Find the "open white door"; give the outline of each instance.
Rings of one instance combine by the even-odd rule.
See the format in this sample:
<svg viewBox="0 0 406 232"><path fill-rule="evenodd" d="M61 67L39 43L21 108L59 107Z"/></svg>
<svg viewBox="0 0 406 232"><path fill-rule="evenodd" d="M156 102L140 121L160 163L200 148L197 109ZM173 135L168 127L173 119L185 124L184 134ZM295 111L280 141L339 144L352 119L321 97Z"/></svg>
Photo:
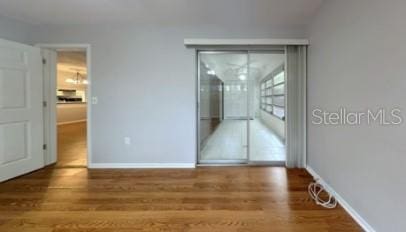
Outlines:
<svg viewBox="0 0 406 232"><path fill-rule="evenodd" d="M43 95L42 62L40 50L39 48L0 39L0 182L35 170L44 166L43 143Z"/></svg>

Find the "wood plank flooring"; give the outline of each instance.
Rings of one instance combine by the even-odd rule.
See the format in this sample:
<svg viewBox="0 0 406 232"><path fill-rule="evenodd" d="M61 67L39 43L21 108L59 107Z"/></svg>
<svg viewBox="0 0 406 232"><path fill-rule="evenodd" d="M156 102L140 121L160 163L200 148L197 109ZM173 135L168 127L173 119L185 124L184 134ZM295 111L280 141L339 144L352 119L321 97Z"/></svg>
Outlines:
<svg viewBox="0 0 406 232"><path fill-rule="evenodd" d="M86 122L77 123L62 125L58 126L58 154L57 167L86 167L87 163L87 141L86 139L87 135Z"/></svg>
<svg viewBox="0 0 406 232"><path fill-rule="evenodd" d="M303 170L289 170L277 167L212 167L183 170L90 170L83 168L59 168L50 167L0 184L0 231L8 232L19 231L61 232L70 231L219 231L344 231L362 231L359 227L341 207L331 210L325 209L315 205L307 195L307 186L312 177Z"/></svg>

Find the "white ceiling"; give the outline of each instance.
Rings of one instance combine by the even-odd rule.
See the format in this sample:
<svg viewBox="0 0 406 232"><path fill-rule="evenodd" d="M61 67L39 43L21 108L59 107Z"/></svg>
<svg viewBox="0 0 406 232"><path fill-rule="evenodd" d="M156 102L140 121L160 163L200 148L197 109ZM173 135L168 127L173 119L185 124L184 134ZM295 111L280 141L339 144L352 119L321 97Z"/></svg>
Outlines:
<svg viewBox="0 0 406 232"><path fill-rule="evenodd" d="M109 23L123 22L179 24L194 23L216 24L220 22L225 23L241 24L288 25L304 25L308 23L323 0L0 0L0 15L35 24L86 24Z"/></svg>
<svg viewBox="0 0 406 232"><path fill-rule="evenodd" d="M249 63L249 68L250 78L255 79L258 81L266 76L278 67L284 63L285 58L285 54L271 53L250 53L250 60L248 63L248 57L246 54L224 53L202 53L200 57L202 62L206 65L209 70L214 70L216 75L223 81L240 80L238 75L245 74L248 72L247 64Z"/></svg>

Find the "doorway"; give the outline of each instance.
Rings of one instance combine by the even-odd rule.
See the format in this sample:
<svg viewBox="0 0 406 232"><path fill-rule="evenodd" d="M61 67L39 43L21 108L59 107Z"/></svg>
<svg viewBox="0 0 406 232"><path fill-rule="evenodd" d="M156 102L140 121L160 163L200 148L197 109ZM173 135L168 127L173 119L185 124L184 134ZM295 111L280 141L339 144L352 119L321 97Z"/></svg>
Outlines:
<svg viewBox="0 0 406 232"><path fill-rule="evenodd" d="M269 51L198 51L198 97L199 101L198 108L198 164L259 164L284 165L286 161L286 149L285 145L286 131L285 110L286 100L285 64L286 58L284 49Z"/></svg>
<svg viewBox="0 0 406 232"><path fill-rule="evenodd" d="M87 167L90 162L90 136L88 132L90 129L90 106L89 102L90 96L90 46L86 45L37 45L42 48L42 55L44 59L44 120L45 133L44 138L46 148L45 151L45 165L55 164L56 167Z"/></svg>
<svg viewBox="0 0 406 232"><path fill-rule="evenodd" d="M88 83L87 76L86 51L70 50L65 50L61 51L57 51L57 82L56 91L57 104L56 108L57 114L57 167L86 167L87 161L87 87Z"/></svg>

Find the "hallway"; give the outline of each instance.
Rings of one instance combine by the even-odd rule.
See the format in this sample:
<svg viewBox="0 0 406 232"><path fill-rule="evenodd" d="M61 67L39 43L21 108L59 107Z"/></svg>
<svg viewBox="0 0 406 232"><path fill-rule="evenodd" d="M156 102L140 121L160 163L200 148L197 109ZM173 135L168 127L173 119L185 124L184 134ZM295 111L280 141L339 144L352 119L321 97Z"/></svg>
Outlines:
<svg viewBox="0 0 406 232"><path fill-rule="evenodd" d="M247 122L244 120L223 120L214 132L209 138L201 153L201 160L239 160L247 158ZM251 147L250 152L250 161L285 161L285 146L275 133L263 124L258 118L254 120L250 120L250 137L251 135L250 144Z"/></svg>
<svg viewBox="0 0 406 232"><path fill-rule="evenodd" d="M62 125L58 125L58 154L57 167L85 167L87 164L87 144L86 137L87 139L86 131L86 122L80 122L82 123L77 123Z"/></svg>

